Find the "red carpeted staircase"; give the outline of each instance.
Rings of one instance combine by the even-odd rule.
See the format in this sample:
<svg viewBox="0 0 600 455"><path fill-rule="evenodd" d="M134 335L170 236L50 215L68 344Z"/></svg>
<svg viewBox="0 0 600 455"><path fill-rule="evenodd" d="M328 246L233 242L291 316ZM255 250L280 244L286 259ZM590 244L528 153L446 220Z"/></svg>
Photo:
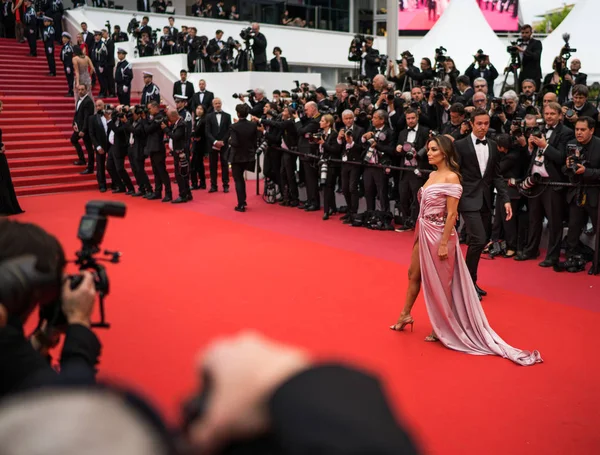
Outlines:
<svg viewBox="0 0 600 455"><path fill-rule="evenodd" d="M29 48L26 43L20 44L11 39L0 39L0 98L4 104L4 109L0 117L0 125L15 189L19 196L97 189L96 175L79 175L86 167L73 165L78 156L70 142L75 104L73 97L65 97L68 87L60 56L61 46L56 45L56 77L47 77L48 67L42 42L38 41L37 58L28 56ZM167 170L173 175L172 159L167 158ZM119 103L117 99L106 98L104 102L115 105ZM147 167L149 178L153 181L150 163ZM125 168L133 175L127 159ZM98 95L99 88L97 83L93 94ZM133 97L132 103L139 102L139 98Z"/></svg>

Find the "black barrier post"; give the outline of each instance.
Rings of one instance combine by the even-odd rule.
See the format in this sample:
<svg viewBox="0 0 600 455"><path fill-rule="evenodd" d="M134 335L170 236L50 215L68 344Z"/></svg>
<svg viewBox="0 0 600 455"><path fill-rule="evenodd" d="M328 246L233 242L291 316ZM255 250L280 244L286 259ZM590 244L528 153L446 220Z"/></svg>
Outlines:
<svg viewBox="0 0 600 455"><path fill-rule="evenodd" d="M260 195L260 181L259 170L260 166L259 161L259 156L257 156L256 163L256 195Z"/></svg>

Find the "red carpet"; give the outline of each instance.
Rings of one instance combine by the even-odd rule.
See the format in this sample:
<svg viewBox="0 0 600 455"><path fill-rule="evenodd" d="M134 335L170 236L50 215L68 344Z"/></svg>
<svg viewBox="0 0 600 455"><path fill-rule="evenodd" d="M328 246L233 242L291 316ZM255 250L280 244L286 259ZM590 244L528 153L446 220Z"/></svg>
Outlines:
<svg viewBox="0 0 600 455"><path fill-rule="evenodd" d="M103 197L127 202L129 212L124 220L111 218L103 248L122 250L123 264L109 266L112 288L106 309L113 328L100 334L104 347L100 369L102 376L142 388L173 420L178 414L178 403L194 389L194 355L211 339L245 329L257 329L274 338L306 347L316 355L346 359L376 371L384 380L400 415L413 429L428 454L593 454L599 446L598 421L600 403L597 328L600 323L597 292L600 277L556 273L539 268L535 262L516 263L506 260L482 261L480 282L490 293L483 303L493 328L505 339L519 348L540 349L546 363L532 367L520 367L498 357L474 357L422 341L431 329L422 299L418 301L414 311L415 333L395 333L389 330L403 304L412 233L380 233L341 225L336 218L323 223L319 214L267 205L254 195L249 198L250 210L244 214L233 212L234 194L199 192L192 203L180 206L113 195ZM79 246L75 234L86 200L100 198L96 192L21 198L26 213L17 219L37 222L58 236L70 255Z"/></svg>

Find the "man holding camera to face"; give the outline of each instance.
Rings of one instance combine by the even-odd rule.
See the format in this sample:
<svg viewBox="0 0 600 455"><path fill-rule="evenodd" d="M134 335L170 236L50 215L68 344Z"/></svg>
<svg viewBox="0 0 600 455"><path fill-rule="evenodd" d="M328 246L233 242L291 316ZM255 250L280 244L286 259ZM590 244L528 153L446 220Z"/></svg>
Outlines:
<svg viewBox="0 0 600 455"><path fill-rule="evenodd" d="M99 340L91 330L91 316L96 296L93 276L88 272L83 272L83 280L75 289L71 289L71 281L63 278L65 262L64 252L58 240L34 224L6 221L0 222L0 328L0 397L26 389L60 381L76 384L86 384L95 382L95 370L101 347ZM46 308L59 300L61 308L67 322L64 327L50 327L48 321L44 322L28 340L24 333L24 325L37 308ZM66 334L60 361L61 370L60 377L51 367L46 357L49 349L57 345L61 333ZM31 284L25 277L35 277Z"/></svg>

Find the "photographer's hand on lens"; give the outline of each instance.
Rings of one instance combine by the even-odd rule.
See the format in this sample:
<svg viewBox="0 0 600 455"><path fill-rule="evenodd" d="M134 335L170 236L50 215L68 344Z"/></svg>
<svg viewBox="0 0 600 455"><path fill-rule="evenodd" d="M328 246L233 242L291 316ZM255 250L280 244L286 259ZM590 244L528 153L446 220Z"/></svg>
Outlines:
<svg viewBox="0 0 600 455"><path fill-rule="evenodd" d="M511 217L513 216L512 207L510 202L508 202L504 204L504 206L506 213L506 221L508 221L513 218Z"/></svg>
<svg viewBox="0 0 600 455"><path fill-rule="evenodd" d="M81 271L83 279L77 288L71 290L71 280L67 279L63 285L62 302L62 310L69 324L80 324L91 328L91 317L96 297L96 292L94 280L94 276L88 271Z"/></svg>
<svg viewBox="0 0 600 455"><path fill-rule="evenodd" d="M272 342L259 335L246 333L213 344L204 353L199 367L209 379L211 384L206 411L202 417L190 427L189 436L191 443L202 448L203 453L212 453L231 441L256 437L268 432L270 425L268 403L276 389L292 377L309 367L310 363L306 354L298 349L284 346Z"/></svg>

